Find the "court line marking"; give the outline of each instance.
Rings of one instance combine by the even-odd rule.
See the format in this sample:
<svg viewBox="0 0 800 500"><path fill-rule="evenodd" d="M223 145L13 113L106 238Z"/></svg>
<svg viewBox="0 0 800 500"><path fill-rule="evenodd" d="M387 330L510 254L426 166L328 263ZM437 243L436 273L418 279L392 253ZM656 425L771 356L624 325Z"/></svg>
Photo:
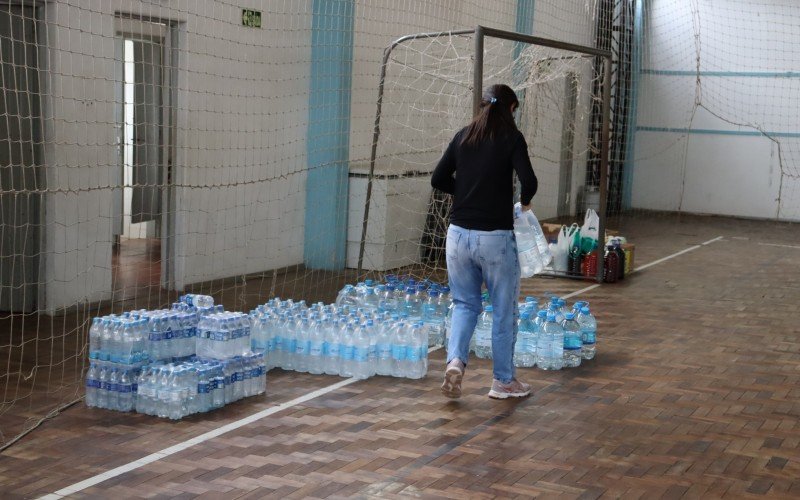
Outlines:
<svg viewBox="0 0 800 500"><path fill-rule="evenodd" d="M630 274L637 272L652 266L658 264L694 250L723 239L722 235L697 245L694 245L685 249L662 258L647 264L635 268ZM595 289L601 286L601 284L595 284L562 296L562 298L567 299Z"/></svg>
<svg viewBox="0 0 800 500"><path fill-rule="evenodd" d="M172 455L196 445L212 439L284 410L298 405L352 384L361 379L350 378L316 390L304 395L258 412L205 433L123 465L99 474L46 495L39 497L40 500L56 500L81 491L118 476L134 470ZM634 269L634 273L720 240L724 237L720 236L700 244L688 248ZM600 284L595 284L562 296L565 299L570 298L600 287ZM440 346L429 348L428 353L441 349Z"/></svg>
<svg viewBox="0 0 800 500"><path fill-rule="evenodd" d="M697 245L694 245L678 252L674 253L670 255L649 263L635 268L633 272L637 272L650 267L684 254L715 242L723 239L722 235Z"/></svg>
<svg viewBox="0 0 800 500"><path fill-rule="evenodd" d="M758 245L764 246L768 246L785 248L800 249L800 246L796 245L777 244L767 243L760 243L759 241Z"/></svg>

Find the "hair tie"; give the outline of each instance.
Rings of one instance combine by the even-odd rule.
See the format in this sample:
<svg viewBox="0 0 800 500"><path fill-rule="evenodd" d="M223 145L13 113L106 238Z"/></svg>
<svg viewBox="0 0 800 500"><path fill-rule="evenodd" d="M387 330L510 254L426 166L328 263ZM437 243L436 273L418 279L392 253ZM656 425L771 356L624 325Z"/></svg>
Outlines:
<svg viewBox="0 0 800 500"><path fill-rule="evenodd" d="M497 102L497 98L495 97L491 97L490 99L490 103L493 104Z"/></svg>

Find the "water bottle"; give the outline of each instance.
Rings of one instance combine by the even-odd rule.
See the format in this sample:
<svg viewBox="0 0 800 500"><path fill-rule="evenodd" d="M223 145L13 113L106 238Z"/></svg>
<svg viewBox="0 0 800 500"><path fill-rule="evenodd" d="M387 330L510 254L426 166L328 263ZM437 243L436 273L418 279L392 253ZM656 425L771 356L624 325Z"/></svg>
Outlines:
<svg viewBox="0 0 800 500"><path fill-rule="evenodd" d="M347 284L338 294L335 303L338 306L357 306L358 302L357 293L353 285Z"/></svg>
<svg viewBox="0 0 800 500"><path fill-rule="evenodd" d="M183 407L184 401L183 370L173 367L170 372L168 387L169 398L169 402L167 410L168 418L174 420L178 420L182 418L184 414Z"/></svg>
<svg viewBox="0 0 800 500"><path fill-rule="evenodd" d="M527 278L539 273L543 270L544 266L543 262L540 256L533 229L528 223L527 219L520 216L522 214L516 214L514 219L513 228L518 250L518 256L521 274L521 278Z"/></svg>
<svg viewBox="0 0 800 500"><path fill-rule="evenodd" d="M340 362L339 375L343 377L353 377L355 368L354 364L355 348L355 324L347 321L340 330L341 334L340 355Z"/></svg>
<svg viewBox="0 0 800 500"><path fill-rule="evenodd" d="M286 370L294 370L296 366L297 333L297 325L298 317L288 314L284 324L283 353L283 363L282 368Z"/></svg>
<svg viewBox="0 0 800 500"><path fill-rule="evenodd" d="M352 377L359 379L365 379L370 376L372 361L369 356L370 346L370 339L368 333L368 322L364 322L356 328L353 334L353 364Z"/></svg>
<svg viewBox="0 0 800 500"><path fill-rule="evenodd" d="M86 386L85 403L87 407L98 407L98 392L100 388L99 374L95 364L92 362L86 376Z"/></svg>
<svg viewBox="0 0 800 500"><path fill-rule="evenodd" d="M492 321L493 307L490 305L486 305L483 312L478 318L474 334L475 340L475 353L477 357L484 359L492 359Z"/></svg>
<svg viewBox="0 0 800 500"><path fill-rule="evenodd" d="M582 338L581 327L575 319L574 313L570 312L565 315L565 320L562 326L564 330L564 350L563 354L564 360L564 367L576 367L580 365L581 359Z"/></svg>
<svg viewBox="0 0 800 500"><path fill-rule="evenodd" d="M89 359L100 359L101 355L102 320L100 317L94 317L92 323L89 329Z"/></svg>
<svg viewBox="0 0 800 500"><path fill-rule="evenodd" d="M391 376L393 364L392 359L392 341L391 328L393 323L389 321L384 321L377 327L376 350L376 360L375 373L378 375Z"/></svg>
<svg viewBox="0 0 800 500"><path fill-rule="evenodd" d="M135 406L136 412L144 414L152 414L152 393L149 381L151 370L150 368L144 368L139 375L137 379L137 394Z"/></svg>
<svg viewBox="0 0 800 500"><path fill-rule="evenodd" d="M444 345L445 332L444 334L444 320L446 313L442 308L443 304L439 301L439 290L433 289L428 292L428 297L422 307L422 317L427 333L429 347Z"/></svg>
<svg viewBox="0 0 800 500"><path fill-rule="evenodd" d="M325 343L325 316L311 323L309 334L308 351L308 372L312 374L320 374L324 373L324 364L325 360L323 356Z"/></svg>
<svg viewBox="0 0 800 500"><path fill-rule="evenodd" d="M392 328L392 342L391 346L392 358L392 368L391 375L395 377L406 377L408 373L408 362L407 351L410 341L405 322L401 320L396 323Z"/></svg>
<svg viewBox="0 0 800 500"><path fill-rule="evenodd" d="M295 357L295 371L300 372L307 372L309 360L308 357L308 352L310 348L310 324L307 318L300 318L295 324L296 340Z"/></svg>
<svg viewBox="0 0 800 500"><path fill-rule="evenodd" d="M108 399L107 408L116 411L120 409L119 392L120 394L119 379L119 372L116 368L112 368L108 377Z"/></svg>
<svg viewBox="0 0 800 500"><path fill-rule="evenodd" d="M388 283L381 288L379 292L379 303L378 310L386 312L396 312L398 305L395 289L395 285L392 283Z"/></svg>
<svg viewBox="0 0 800 500"><path fill-rule="evenodd" d="M590 312L588 305L582 307L578 316L577 321L581 328L582 346L581 354L583 359L589 360L594 358L596 351L596 337L597 325L596 320Z"/></svg>
<svg viewBox="0 0 800 500"><path fill-rule="evenodd" d="M324 373L330 375L338 375L341 363L340 356L340 350L341 344L339 324L338 321L331 318L331 319L325 322L324 331L324 348L325 350Z"/></svg>
<svg viewBox="0 0 800 500"><path fill-rule="evenodd" d="M422 304L418 295L416 286L407 286L403 304L403 310L408 316L409 321L414 322L420 320L422 315Z"/></svg>
<svg viewBox="0 0 800 500"><path fill-rule="evenodd" d="M187 294L182 297L184 303L197 308L203 308L210 307L214 305L214 301L213 297L207 295L191 294Z"/></svg>
<svg viewBox="0 0 800 500"><path fill-rule="evenodd" d="M380 302L380 298L377 292L376 288L371 280L368 280L365 282L364 293L361 299L361 307L362 307L368 310L377 310Z"/></svg>
<svg viewBox="0 0 800 500"><path fill-rule="evenodd" d="M120 370L118 382L118 407L119 411L126 412L132 411L134 408L134 404L131 379L128 370Z"/></svg>
<svg viewBox="0 0 800 500"><path fill-rule="evenodd" d="M427 360L428 340L428 334L422 322L418 322L411 327L408 338L409 342L407 346L406 355L408 362L407 377L413 379L419 379L424 377L427 373L428 364Z"/></svg>
<svg viewBox="0 0 800 500"><path fill-rule="evenodd" d="M161 330L161 320L157 317L152 317L149 323L149 332L148 336L149 350L149 357L151 361L157 361L163 359L164 357L162 353Z"/></svg>
<svg viewBox="0 0 800 500"><path fill-rule="evenodd" d="M548 308L548 313L552 312L555 317L555 321L560 325L564 320L564 316L562 310L561 312L560 300L562 300L557 297L553 297Z"/></svg>
<svg viewBox="0 0 800 500"><path fill-rule="evenodd" d="M530 312L524 310L520 315L517 340L514 351L513 360L514 366L519 367L533 367L535 363L537 335L536 324L530 320Z"/></svg>
<svg viewBox="0 0 800 500"><path fill-rule="evenodd" d="M563 358L564 334L562 326L557 323L554 312L548 311L545 322L539 334L539 340L537 348L537 354L536 365L543 370L560 370L563 366L564 361Z"/></svg>
<svg viewBox="0 0 800 500"><path fill-rule="evenodd" d="M213 408L222 408L225 404L225 379L221 364L216 364L212 371L213 378L211 386L212 400Z"/></svg>

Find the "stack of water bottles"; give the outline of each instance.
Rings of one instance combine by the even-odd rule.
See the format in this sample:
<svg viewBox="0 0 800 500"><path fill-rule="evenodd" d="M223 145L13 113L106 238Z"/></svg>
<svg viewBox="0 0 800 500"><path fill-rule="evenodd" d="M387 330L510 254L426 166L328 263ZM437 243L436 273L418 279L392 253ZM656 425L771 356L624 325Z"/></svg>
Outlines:
<svg viewBox="0 0 800 500"><path fill-rule="evenodd" d="M147 340L148 330L148 321L136 315L127 313L122 315L111 315L93 319L89 332L89 351L90 367L87 373L86 386L86 404L91 407L96 407L122 411L132 411L135 403L136 379L142 366L150 360Z"/></svg>
<svg viewBox="0 0 800 500"><path fill-rule="evenodd" d="M266 371L262 354L248 353L221 361L194 357L188 360L176 363L155 364L144 367L137 381L138 389L136 408L137 412L176 420L195 413L207 412L243 398L265 393L266 387Z"/></svg>
<svg viewBox="0 0 800 500"><path fill-rule="evenodd" d="M250 313L252 333L252 346L255 351L266 353L268 366L316 374L326 374L363 379L376 375L381 375L416 379L426 376L428 364L428 347L444 344L445 322L449 305L449 288L427 281L417 282L412 278L399 278L388 274L385 284L367 280L354 286L348 284L340 291L335 304L318 303L308 306L305 301L273 299Z"/></svg>
<svg viewBox="0 0 800 500"><path fill-rule="evenodd" d="M211 296L189 294L184 296L168 310L138 310L94 319L89 333L91 362L86 381L86 405L121 411L136 411L167 418L178 419L194 413L208 411L241 398L263 393L266 388L266 367L263 354L250 352L250 319L242 313L225 312L221 306L215 306Z"/></svg>
<svg viewBox="0 0 800 500"><path fill-rule="evenodd" d="M558 370L565 367L578 367L582 361L594 358L596 351L597 322L590 311L588 302L576 301L572 308L568 308L565 300L552 295L546 308L540 309L537 298L527 297L519 306L520 313L517 339L512 360L517 367L538 367L544 370ZM484 294L484 311L479 317L470 347L477 357L491 360L492 307L488 295Z"/></svg>

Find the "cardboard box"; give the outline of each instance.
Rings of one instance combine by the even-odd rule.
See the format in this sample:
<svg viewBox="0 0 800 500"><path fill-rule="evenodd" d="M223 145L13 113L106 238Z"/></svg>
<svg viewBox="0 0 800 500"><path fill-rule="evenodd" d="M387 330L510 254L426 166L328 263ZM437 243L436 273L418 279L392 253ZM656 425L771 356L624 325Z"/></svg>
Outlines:
<svg viewBox="0 0 800 500"><path fill-rule="evenodd" d="M635 268L635 245L630 243L626 243L621 245L621 247L625 254L625 265L624 274L627 275L632 272Z"/></svg>
<svg viewBox="0 0 800 500"><path fill-rule="evenodd" d="M545 223L541 223L542 229L546 238L550 242L554 242L558 239L558 234L562 226L561 224Z"/></svg>

